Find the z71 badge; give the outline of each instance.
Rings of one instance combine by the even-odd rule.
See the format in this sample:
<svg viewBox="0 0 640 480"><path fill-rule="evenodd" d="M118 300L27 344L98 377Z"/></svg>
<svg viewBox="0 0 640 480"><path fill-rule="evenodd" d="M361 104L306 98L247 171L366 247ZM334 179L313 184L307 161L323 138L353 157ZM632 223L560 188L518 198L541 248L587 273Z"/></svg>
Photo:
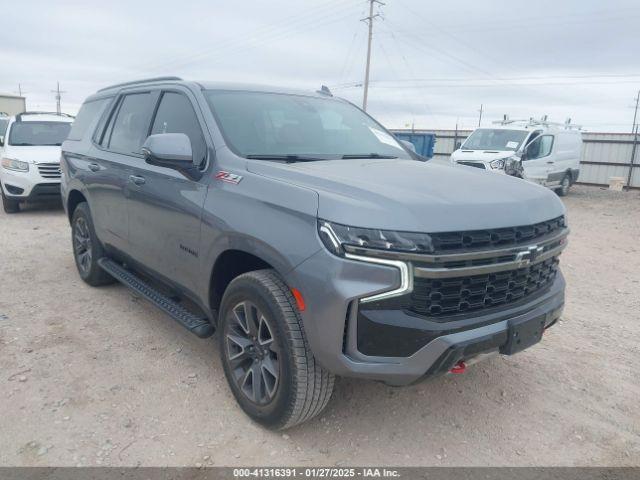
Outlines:
<svg viewBox="0 0 640 480"><path fill-rule="evenodd" d="M243 177L240 175L234 174L224 171L219 171L215 176L216 179L229 183L234 184L239 184Z"/></svg>

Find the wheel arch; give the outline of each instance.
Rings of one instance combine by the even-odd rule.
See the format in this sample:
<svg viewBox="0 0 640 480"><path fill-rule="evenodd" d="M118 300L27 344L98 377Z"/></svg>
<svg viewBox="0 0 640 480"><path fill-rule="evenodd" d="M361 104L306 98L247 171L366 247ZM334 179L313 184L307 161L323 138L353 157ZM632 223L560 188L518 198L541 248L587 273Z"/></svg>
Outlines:
<svg viewBox="0 0 640 480"><path fill-rule="evenodd" d="M226 289L233 279L242 274L247 272L265 269L272 269L277 272L272 263L257 255L240 249L231 248L222 252L217 258L211 270L209 278L209 292L208 297L210 309L214 312L218 311L223 296Z"/></svg>
<svg viewBox="0 0 640 480"><path fill-rule="evenodd" d="M67 199L67 213L69 222L71 223L75 210L80 203L87 202L85 195L81 191L74 189L69 192Z"/></svg>

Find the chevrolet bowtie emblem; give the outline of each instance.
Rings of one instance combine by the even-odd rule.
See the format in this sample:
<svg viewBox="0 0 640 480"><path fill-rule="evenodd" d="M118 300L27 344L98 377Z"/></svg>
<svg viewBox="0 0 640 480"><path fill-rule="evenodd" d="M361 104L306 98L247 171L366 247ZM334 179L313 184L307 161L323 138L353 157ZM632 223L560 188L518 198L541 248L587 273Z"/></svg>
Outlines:
<svg viewBox="0 0 640 480"><path fill-rule="evenodd" d="M531 263L544 251L544 247L535 245L529 247L525 250L517 253L515 260L517 262L522 266L527 265Z"/></svg>

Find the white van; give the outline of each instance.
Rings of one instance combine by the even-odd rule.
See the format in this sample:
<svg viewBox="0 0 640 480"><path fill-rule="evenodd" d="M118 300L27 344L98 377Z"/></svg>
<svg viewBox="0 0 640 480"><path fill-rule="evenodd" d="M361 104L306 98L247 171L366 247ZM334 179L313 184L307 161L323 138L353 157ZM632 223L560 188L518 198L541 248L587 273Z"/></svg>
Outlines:
<svg viewBox="0 0 640 480"><path fill-rule="evenodd" d="M577 181L579 174L579 168L582 149L582 137L578 126L568 123L560 124L548 122L544 119L539 121L531 120L510 120L506 118L496 126L489 128L477 128L451 156L451 163L474 167L521 177L527 180L554 189L561 197L567 194L571 185Z"/></svg>
<svg viewBox="0 0 640 480"><path fill-rule="evenodd" d="M0 117L0 188L4 212L17 213L21 202L60 199L60 165L61 145L67 136L74 118L70 115L45 112L25 112L12 117Z"/></svg>

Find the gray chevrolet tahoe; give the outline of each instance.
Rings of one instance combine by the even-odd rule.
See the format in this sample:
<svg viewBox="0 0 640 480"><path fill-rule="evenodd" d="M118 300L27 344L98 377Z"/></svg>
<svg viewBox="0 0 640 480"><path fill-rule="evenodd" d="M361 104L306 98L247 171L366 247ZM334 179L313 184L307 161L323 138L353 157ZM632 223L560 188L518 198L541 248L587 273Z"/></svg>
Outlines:
<svg viewBox="0 0 640 480"><path fill-rule="evenodd" d="M62 194L72 229L73 252L81 279L93 287L119 280L199 337L209 337L218 329L219 351L230 388L242 409L255 420L271 428L287 428L316 416L328 403L336 375L372 379L404 386L429 376L463 372L467 365L490 354L512 355L536 343L562 313L565 283L557 263L568 233L563 204L551 191L518 179L466 168L425 162L368 115L345 100L334 98L326 88L312 93L260 87L187 82L173 76L117 85L99 91L84 102L62 151Z"/></svg>

